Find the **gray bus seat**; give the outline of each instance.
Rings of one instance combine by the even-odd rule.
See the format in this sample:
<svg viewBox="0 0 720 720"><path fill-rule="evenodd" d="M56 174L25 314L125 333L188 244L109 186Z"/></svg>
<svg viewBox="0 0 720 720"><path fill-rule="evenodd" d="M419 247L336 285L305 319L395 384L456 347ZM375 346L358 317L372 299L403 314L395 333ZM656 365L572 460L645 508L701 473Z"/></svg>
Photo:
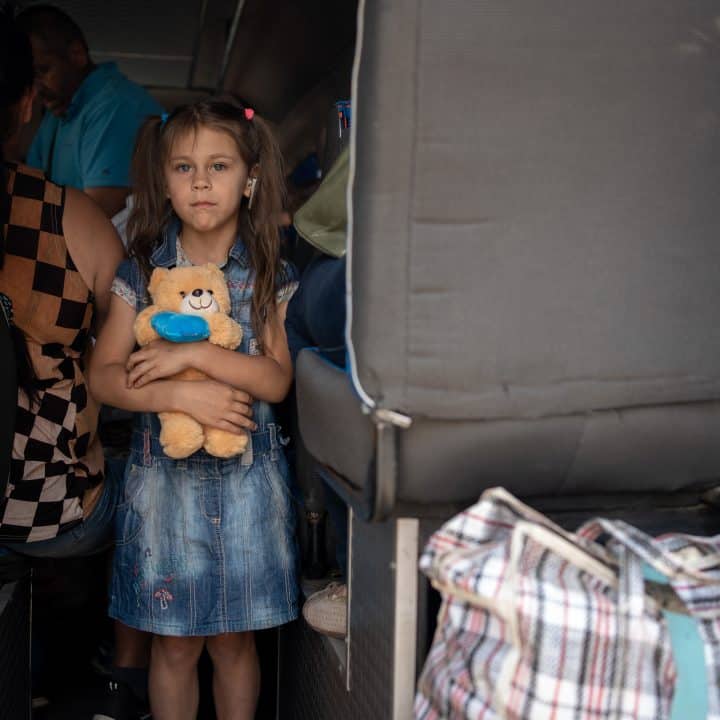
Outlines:
<svg viewBox="0 0 720 720"><path fill-rule="evenodd" d="M363 491L368 485L368 478L373 462L375 443L372 423L363 411L362 406L345 371L325 359L313 349L305 349L299 353L297 363L298 382L296 387L298 406L301 411L299 432L306 447L317 461L341 474L354 491Z"/></svg>
<svg viewBox="0 0 720 720"><path fill-rule="evenodd" d="M397 468L396 487L397 499L412 504L466 503L476 497L478 489L498 485L526 498L562 495L644 494L697 491L698 495L717 485L720 462L720 427L717 402L680 404L674 408L645 407L581 413L536 419L469 421L415 420L409 429L397 432ZM314 458L337 477L328 479L351 504L356 497L360 513L363 501L373 502L376 476L375 429L371 414L365 412L346 372L321 358L312 350L302 350L298 359L298 403L300 410L300 430L304 443Z"/></svg>
<svg viewBox="0 0 720 720"><path fill-rule="evenodd" d="M310 452L353 502L376 518L389 514L400 503L470 502L489 486L501 484L520 497L684 492L714 487L720 476L720 149L716 6L714 2L557 2L452 0L442 4L400 0L396 3L363 2L362 51L355 79L351 182L348 337L351 368L347 374L303 350L297 372L300 430Z"/></svg>

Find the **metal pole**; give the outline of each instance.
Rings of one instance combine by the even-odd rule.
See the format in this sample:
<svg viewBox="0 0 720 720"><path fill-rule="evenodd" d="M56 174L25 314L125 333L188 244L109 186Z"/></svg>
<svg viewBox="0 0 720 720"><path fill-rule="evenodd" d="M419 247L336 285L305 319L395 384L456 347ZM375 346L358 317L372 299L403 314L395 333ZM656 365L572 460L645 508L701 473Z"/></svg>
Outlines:
<svg viewBox="0 0 720 720"><path fill-rule="evenodd" d="M193 89L193 79L197 65L202 36L204 29L208 5L208 0L202 0L198 22L198 29L196 33L193 49L192 60L190 66L186 85L187 89Z"/></svg>
<svg viewBox="0 0 720 720"><path fill-rule="evenodd" d="M395 584L394 593L395 597L394 620L392 720L411 720L413 716L413 706L416 675L418 570L419 522L417 518L400 518L395 521L396 528L395 549Z"/></svg>
<svg viewBox="0 0 720 720"><path fill-rule="evenodd" d="M225 48L220 72L218 78L216 90L221 90L225 78L230 56L239 24L240 18L247 0L238 0L232 22L227 42Z"/></svg>

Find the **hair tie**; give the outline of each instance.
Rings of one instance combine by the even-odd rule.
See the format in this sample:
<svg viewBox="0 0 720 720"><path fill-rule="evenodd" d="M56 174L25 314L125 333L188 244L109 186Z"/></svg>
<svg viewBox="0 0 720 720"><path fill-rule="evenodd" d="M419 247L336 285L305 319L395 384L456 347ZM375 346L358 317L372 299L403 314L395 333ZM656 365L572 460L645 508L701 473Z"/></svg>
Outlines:
<svg viewBox="0 0 720 720"><path fill-rule="evenodd" d="M163 128L168 120L169 114L165 112L160 115L161 124L160 125L161 128Z"/></svg>
<svg viewBox="0 0 720 720"><path fill-rule="evenodd" d="M245 108L244 111L245 116L248 121L252 121L253 118L255 114L255 111L251 108Z"/></svg>

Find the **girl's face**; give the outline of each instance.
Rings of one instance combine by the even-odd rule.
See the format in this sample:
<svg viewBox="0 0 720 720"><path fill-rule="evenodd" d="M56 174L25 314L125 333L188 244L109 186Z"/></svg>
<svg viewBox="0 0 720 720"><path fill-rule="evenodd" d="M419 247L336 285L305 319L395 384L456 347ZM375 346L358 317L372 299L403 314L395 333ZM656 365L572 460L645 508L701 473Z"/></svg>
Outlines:
<svg viewBox="0 0 720 720"><path fill-rule="evenodd" d="M217 231L231 226L235 233L242 196L249 195L248 168L240 155L235 141L228 133L200 125L195 132L190 131L178 137L171 147L165 170L167 193L173 208L185 227L190 227L201 233Z"/></svg>

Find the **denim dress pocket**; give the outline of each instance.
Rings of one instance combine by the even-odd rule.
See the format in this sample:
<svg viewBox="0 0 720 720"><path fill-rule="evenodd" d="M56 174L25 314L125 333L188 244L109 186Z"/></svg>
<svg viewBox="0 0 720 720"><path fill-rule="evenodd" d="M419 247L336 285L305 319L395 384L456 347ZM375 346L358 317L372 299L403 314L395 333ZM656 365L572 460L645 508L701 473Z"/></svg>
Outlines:
<svg viewBox="0 0 720 720"><path fill-rule="evenodd" d="M264 456L262 460L263 474L268 491L271 504L276 514L282 518L289 532L290 536L294 535L295 525L290 490L285 476L283 472L286 459L280 455L276 460L269 454Z"/></svg>
<svg viewBox="0 0 720 720"><path fill-rule="evenodd" d="M116 545L121 546L131 543L138 535L142 529L147 513L147 499L144 493L145 478L147 468L130 463L126 472L119 501L116 510L115 524L116 536Z"/></svg>

